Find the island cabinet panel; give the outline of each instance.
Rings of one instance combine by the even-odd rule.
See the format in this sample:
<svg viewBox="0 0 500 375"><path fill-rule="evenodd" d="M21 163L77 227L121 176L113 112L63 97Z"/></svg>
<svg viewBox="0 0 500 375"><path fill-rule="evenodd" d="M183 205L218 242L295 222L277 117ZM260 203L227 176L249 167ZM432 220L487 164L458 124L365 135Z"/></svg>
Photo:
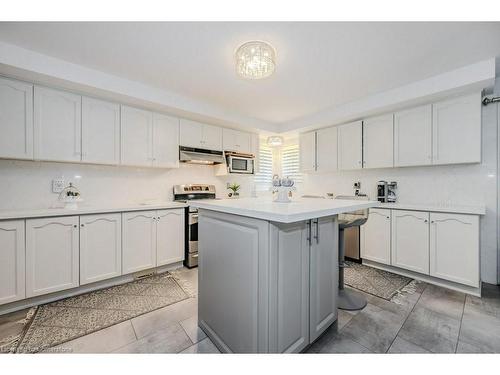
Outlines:
<svg viewBox="0 0 500 375"><path fill-rule="evenodd" d="M268 318L269 284L268 280L269 254L269 222L235 215L217 213L200 209L199 238L203 239L199 244L199 301L198 306L199 324L223 351L241 353L269 352L268 337Z"/></svg>
<svg viewBox="0 0 500 375"><path fill-rule="evenodd" d="M0 78L0 158L26 159L33 159L33 85L18 81Z"/></svg>
<svg viewBox="0 0 500 375"><path fill-rule="evenodd" d="M184 260L185 251L184 246L184 209L171 209L167 210L161 210L157 211L157 262L157 266L165 265Z"/></svg>
<svg viewBox="0 0 500 375"><path fill-rule="evenodd" d="M152 268L156 266L156 211L141 211L139 212L122 213L122 220L123 231L122 236L122 270L123 274L127 274Z"/></svg>
<svg viewBox="0 0 500 375"><path fill-rule="evenodd" d="M310 343L314 342L337 318L338 265L338 220L329 217L312 220L312 233L310 253L310 315L309 319L310 323Z"/></svg>
<svg viewBox="0 0 500 375"><path fill-rule="evenodd" d="M83 285L119 276L121 275L121 214L108 214L86 215L80 217L80 284Z"/></svg>
<svg viewBox="0 0 500 375"><path fill-rule="evenodd" d="M74 216L26 220L26 296L31 297L63 290L79 286L79 216Z"/></svg>
<svg viewBox="0 0 500 375"><path fill-rule="evenodd" d="M361 227L361 236L360 252L362 258L384 264L390 265L391 261L391 210L387 209L379 209L371 208L369 211L368 221Z"/></svg>
<svg viewBox="0 0 500 375"><path fill-rule="evenodd" d="M430 275L436 277L479 288L479 217L475 215L447 214L442 213L430 213Z"/></svg>
<svg viewBox="0 0 500 375"><path fill-rule="evenodd" d="M310 254L309 244L310 232L310 221L287 224L275 224L271 226L271 267L274 277L271 278L271 297L272 305L270 316L271 325L274 329L270 337L270 352L287 353L299 352L309 344L309 287L310 283L309 276Z"/></svg>
<svg viewBox="0 0 500 375"><path fill-rule="evenodd" d="M25 298L25 228L23 220L15 220L11 221L4 221L0 222L0 304L4 304Z"/></svg>
<svg viewBox="0 0 500 375"><path fill-rule="evenodd" d="M429 274L429 213L416 211L392 210L392 238L391 265L398 267L425 274Z"/></svg>

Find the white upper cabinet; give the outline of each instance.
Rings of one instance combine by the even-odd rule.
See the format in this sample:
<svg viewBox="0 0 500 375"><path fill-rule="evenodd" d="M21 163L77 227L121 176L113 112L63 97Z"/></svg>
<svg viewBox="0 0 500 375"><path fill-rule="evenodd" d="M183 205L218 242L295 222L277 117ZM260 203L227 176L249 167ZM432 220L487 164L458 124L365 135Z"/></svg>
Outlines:
<svg viewBox="0 0 500 375"><path fill-rule="evenodd" d="M362 258L389 265L391 262L391 210L387 209L379 209L371 208L369 211L369 216L367 222L360 228L360 252Z"/></svg>
<svg viewBox="0 0 500 375"><path fill-rule="evenodd" d="M363 120L363 168L382 168L393 167L394 163L393 156L393 114L381 116Z"/></svg>
<svg viewBox="0 0 500 375"><path fill-rule="evenodd" d="M26 298L25 297L25 225L23 220L17 220L13 221L4 221L0 222L0 305Z"/></svg>
<svg viewBox="0 0 500 375"><path fill-rule="evenodd" d="M74 216L26 220L26 296L31 297L46 294L79 286L79 216Z"/></svg>
<svg viewBox="0 0 500 375"><path fill-rule="evenodd" d="M245 153L252 153L251 148L251 134L246 132L238 131L238 130L223 128L223 147L224 151L231 151Z"/></svg>
<svg viewBox="0 0 500 375"><path fill-rule="evenodd" d="M321 129L316 132L316 170L319 172L329 172L336 171L338 167L337 162L338 164L337 146L338 148L338 131L337 127L331 127L329 128Z"/></svg>
<svg viewBox="0 0 500 375"><path fill-rule="evenodd" d="M153 120L152 145L153 153L153 166L167 168L177 168L179 165L179 119L172 117L156 113L153 113Z"/></svg>
<svg viewBox="0 0 500 375"><path fill-rule="evenodd" d="M27 159L33 159L33 85L7 79L0 78L0 158Z"/></svg>
<svg viewBox="0 0 500 375"><path fill-rule="evenodd" d="M222 128L215 126L205 124L191 120L181 119L180 122L180 145L182 146L205 149L222 151Z"/></svg>
<svg viewBox="0 0 500 375"><path fill-rule="evenodd" d="M433 164L445 164L466 163L481 162L481 93L475 93L475 94L454 98L433 104Z"/></svg>
<svg viewBox="0 0 500 375"><path fill-rule="evenodd" d="M161 210L157 211L157 228L156 232L157 240L156 247L157 245L157 266L165 265L184 260L185 251L184 244L185 246L184 238L185 232L184 209L171 209L169 210Z"/></svg>
<svg viewBox="0 0 500 375"><path fill-rule="evenodd" d="M34 89L34 158L37 160L58 161L77 162L81 161L81 96L67 92L36 86Z"/></svg>
<svg viewBox="0 0 500 375"><path fill-rule="evenodd" d="M357 121L355 122L339 126L338 127L338 170L345 170L362 169L362 121Z"/></svg>
<svg viewBox="0 0 500 375"><path fill-rule="evenodd" d="M397 167L426 165L432 164L432 105L427 105L402 111L394 113L394 166Z"/></svg>
<svg viewBox="0 0 500 375"><path fill-rule="evenodd" d="M424 212L414 211L392 210L392 234L391 265L417 272L425 274L429 274L429 212Z"/></svg>
<svg viewBox="0 0 500 375"><path fill-rule="evenodd" d="M120 161L120 108L119 104L112 103L87 97L82 97L82 161L90 163L117 165Z"/></svg>
<svg viewBox="0 0 500 375"><path fill-rule="evenodd" d="M121 106L121 164L132 166L152 166L153 158L152 145L153 115L151 112L127 106Z"/></svg>
<svg viewBox="0 0 500 375"><path fill-rule="evenodd" d="M430 213L430 275L436 277L475 287L479 287L480 283L479 272L479 217L475 215L447 214L442 213Z"/></svg>
<svg viewBox="0 0 500 375"><path fill-rule="evenodd" d="M303 133L299 135L299 140L300 170L303 172L311 172L316 170L316 132L310 132L308 133Z"/></svg>

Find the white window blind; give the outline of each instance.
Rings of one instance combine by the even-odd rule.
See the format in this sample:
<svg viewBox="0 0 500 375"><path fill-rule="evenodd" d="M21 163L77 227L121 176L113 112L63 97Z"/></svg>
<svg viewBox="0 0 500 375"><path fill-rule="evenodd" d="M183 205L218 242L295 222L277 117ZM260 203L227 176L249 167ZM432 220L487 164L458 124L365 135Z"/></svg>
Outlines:
<svg viewBox="0 0 500 375"><path fill-rule="evenodd" d="M255 183L261 187L259 188L268 188L271 186L273 173L273 149L266 144L265 142L261 142L260 145L258 158L259 168L259 172L255 174Z"/></svg>
<svg viewBox="0 0 500 375"><path fill-rule="evenodd" d="M291 144L283 147L281 151L281 177L289 177L293 179L297 183L302 183L302 174L300 173L299 156L299 144Z"/></svg>

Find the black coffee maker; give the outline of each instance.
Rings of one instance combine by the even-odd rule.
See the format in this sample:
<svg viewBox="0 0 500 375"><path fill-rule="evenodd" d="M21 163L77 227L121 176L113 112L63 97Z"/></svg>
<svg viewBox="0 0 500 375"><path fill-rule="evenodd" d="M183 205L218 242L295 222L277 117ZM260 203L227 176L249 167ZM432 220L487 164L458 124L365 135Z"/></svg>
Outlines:
<svg viewBox="0 0 500 375"><path fill-rule="evenodd" d="M396 196L397 182L393 181L389 183L389 182L385 181L381 180L383 181L378 181L377 186L377 200L383 203L395 203L396 201Z"/></svg>

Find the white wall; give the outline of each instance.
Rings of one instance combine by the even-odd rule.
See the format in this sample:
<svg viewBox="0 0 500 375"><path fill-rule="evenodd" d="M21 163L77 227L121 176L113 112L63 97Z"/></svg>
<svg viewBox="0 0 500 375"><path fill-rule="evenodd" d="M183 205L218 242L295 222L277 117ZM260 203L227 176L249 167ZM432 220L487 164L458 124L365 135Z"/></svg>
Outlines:
<svg viewBox="0 0 500 375"><path fill-rule="evenodd" d="M0 160L0 209L46 208L56 204L58 195L51 192L51 180L63 176L67 182L73 182L80 190L86 205L108 205L134 203L139 203L149 200L159 200L164 201L173 199L172 188L173 184L203 183L215 185L219 196L223 196L226 190L224 180L214 176L214 167L182 164L179 169L160 169L83 165L76 164L18 161Z"/></svg>
<svg viewBox="0 0 500 375"><path fill-rule="evenodd" d="M496 105L483 106L482 149L482 164L397 168L355 171L321 174L310 174L305 177L299 193L316 194L325 194L332 191L335 195L344 194L353 194L352 184L356 181L361 181L362 192L366 193L372 198L376 199L376 185L378 180L397 181L398 185L398 202L405 203L443 205L479 205L486 206L487 214L481 220L481 272L482 280L489 283L497 284L497 224L498 220L497 209L497 162L497 110Z"/></svg>

